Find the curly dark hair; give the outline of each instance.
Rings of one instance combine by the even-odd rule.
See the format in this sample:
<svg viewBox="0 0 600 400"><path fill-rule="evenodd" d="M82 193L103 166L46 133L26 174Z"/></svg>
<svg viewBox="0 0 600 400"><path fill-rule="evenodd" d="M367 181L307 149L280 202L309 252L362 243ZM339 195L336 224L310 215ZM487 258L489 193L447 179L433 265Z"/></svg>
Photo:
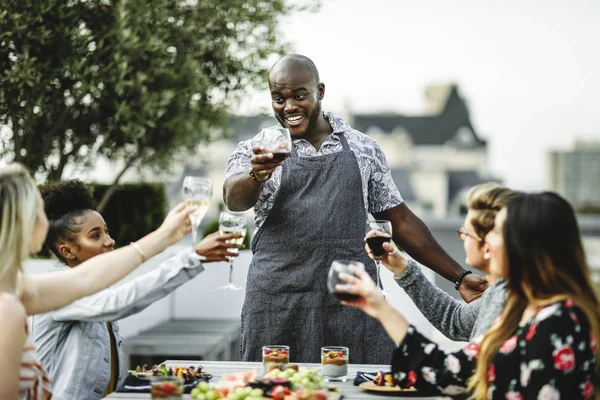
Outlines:
<svg viewBox="0 0 600 400"><path fill-rule="evenodd" d="M39 188L45 205L45 210L49 220L49 229L46 241L46 245L60 260L65 261L58 251L57 244L61 241L74 241L74 235L81 230L81 222L80 218L87 210L95 210L96 204L88 188L79 180L70 180L61 182L49 183Z"/></svg>

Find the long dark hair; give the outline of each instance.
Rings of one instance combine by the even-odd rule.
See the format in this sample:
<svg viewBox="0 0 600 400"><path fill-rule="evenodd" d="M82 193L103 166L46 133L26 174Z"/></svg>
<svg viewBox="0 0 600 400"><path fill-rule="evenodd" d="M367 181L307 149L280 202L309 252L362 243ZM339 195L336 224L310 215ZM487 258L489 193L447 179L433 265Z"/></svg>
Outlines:
<svg viewBox="0 0 600 400"><path fill-rule="evenodd" d="M502 316L502 321L489 331L482 340L476 371L468 386L474 390L474 398L486 398L488 389L487 375L490 362L501 346L515 331L526 307L530 304L541 306L571 297L586 315L596 342L600 343L600 304L591 280L574 211L567 201L555 193L545 192L537 194L526 194L512 199L506 204L507 214L503 229L504 244L508 261L508 276L507 280L508 296ZM598 382L599 370L597 364L593 382ZM600 398L600 391L596 391L596 399Z"/></svg>

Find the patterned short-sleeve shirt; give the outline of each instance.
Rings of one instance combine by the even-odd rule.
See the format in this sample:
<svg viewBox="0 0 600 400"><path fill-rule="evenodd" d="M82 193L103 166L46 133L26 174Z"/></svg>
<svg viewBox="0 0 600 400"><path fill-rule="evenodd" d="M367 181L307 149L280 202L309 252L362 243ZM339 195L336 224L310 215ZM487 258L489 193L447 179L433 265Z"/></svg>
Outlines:
<svg viewBox="0 0 600 400"><path fill-rule="evenodd" d="M376 142L368 136L351 128L343 119L331 113L323 113L333 129L332 134L327 137L318 152L306 139L293 139L293 146L299 157L311 157L329 154L342 151L343 147L339 135L343 132L352 152L356 155L362 179L362 191L367 214L385 211L401 204L403 199L392 178L390 170L383 152ZM282 168L278 167L267 182L263 186L259 199L254 208L255 214L255 223L257 230L266 219L274 205L277 194L281 184ZM226 174L227 178L240 173L248 173L251 165L252 148L258 145L258 138L262 136L262 131L258 135L251 139L239 143L227 163Z"/></svg>

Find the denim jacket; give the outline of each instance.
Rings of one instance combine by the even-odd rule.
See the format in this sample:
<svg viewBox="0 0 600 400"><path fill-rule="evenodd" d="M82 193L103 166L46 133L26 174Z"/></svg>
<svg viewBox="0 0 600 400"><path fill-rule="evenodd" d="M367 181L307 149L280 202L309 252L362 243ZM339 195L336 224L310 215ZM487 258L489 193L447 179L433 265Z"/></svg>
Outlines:
<svg viewBox="0 0 600 400"><path fill-rule="evenodd" d="M191 250L180 253L162 262L159 267L120 286L112 287L74 302L58 310L44 314L31 317L32 334L36 343L38 356L47 370L52 386L53 399L64 400L93 400L103 398L110 378L111 344L106 322L111 322L117 348L119 378L122 373L122 341L118 325L115 321L139 312L154 302L162 298L203 271L199 256ZM59 269L68 268L63 265Z"/></svg>

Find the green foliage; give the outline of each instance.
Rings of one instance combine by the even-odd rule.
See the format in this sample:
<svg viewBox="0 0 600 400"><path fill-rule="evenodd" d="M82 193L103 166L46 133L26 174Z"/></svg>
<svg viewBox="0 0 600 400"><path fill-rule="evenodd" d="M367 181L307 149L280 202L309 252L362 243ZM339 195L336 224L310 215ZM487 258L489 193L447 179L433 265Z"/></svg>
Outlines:
<svg viewBox="0 0 600 400"><path fill-rule="evenodd" d="M168 209L168 203L164 186L160 184L137 183L119 185L111 198L102 214L109 228L111 235L116 242L117 247L126 245L144 236L159 227L166 216ZM94 198L99 201L109 186L101 184L92 184Z"/></svg>
<svg viewBox="0 0 600 400"><path fill-rule="evenodd" d="M576 211L579 214L600 214L600 204L587 203L577 208Z"/></svg>
<svg viewBox="0 0 600 400"><path fill-rule="evenodd" d="M219 222L218 218L206 225L202 232L202 237L205 237L210 234L219 230ZM246 230L246 235L244 241L245 250L246 249L250 249L250 243L251 241L250 234L251 233Z"/></svg>
<svg viewBox="0 0 600 400"><path fill-rule="evenodd" d="M5 125L12 129L0 131L0 157L23 163L41 178L59 180L67 164L90 167L99 155L126 161L126 165L152 166L162 170L180 156L190 154L199 144L226 135L227 104L265 81L267 61L289 49L281 40L278 24L282 17L301 8L298 3L284 0L20 0L0 0L0 126ZM310 0L309 5L318 7L318 0Z"/></svg>

